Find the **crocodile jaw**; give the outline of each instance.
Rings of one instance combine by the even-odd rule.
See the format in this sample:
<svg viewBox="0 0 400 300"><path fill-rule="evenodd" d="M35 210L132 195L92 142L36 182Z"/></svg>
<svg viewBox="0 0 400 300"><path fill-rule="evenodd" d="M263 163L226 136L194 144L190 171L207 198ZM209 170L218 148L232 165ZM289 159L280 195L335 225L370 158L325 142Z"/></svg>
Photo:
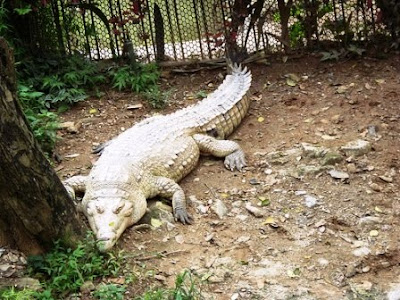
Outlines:
<svg viewBox="0 0 400 300"><path fill-rule="evenodd" d="M120 197L111 197L92 199L87 199L83 210L88 219L91 228L96 235L98 249L103 252L109 251L115 244L125 230L127 228L137 222L146 212L146 198L140 194L135 194L133 200L131 195L130 199L126 200Z"/></svg>

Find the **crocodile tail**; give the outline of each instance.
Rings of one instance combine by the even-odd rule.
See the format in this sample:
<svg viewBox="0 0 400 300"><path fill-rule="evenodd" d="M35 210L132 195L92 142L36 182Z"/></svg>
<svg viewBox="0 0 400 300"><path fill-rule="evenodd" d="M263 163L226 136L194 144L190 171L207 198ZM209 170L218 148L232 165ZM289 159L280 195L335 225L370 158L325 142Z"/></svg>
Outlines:
<svg viewBox="0 0 400 300"><path fill-rule="evenodd" d="M197 105L199 107L196 110L201 118L200 122L202 132L216 132L219 138L223 138L232 133L244 117L248 110L250 102L249 98L246 94L250 87L252 78L251 73L246 67L243 67L239 64L234 63L232 66L232 73L226 77L224 81L217 90L212 93L205 99Z"/></svg>

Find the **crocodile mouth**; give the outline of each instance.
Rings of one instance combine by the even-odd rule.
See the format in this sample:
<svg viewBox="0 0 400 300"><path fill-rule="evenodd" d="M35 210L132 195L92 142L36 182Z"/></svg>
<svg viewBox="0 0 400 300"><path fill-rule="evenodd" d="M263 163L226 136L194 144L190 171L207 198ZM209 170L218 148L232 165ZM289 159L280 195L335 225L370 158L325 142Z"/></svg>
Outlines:
<svg viewBox="0 0 400 300"><path fill-rule="evenodd" d="M110 250L115 244L117 240L117 238L115 234L110 233L110 234L98 237L97 241L97 245L98 249L102 252L106 252Z"/></svg>

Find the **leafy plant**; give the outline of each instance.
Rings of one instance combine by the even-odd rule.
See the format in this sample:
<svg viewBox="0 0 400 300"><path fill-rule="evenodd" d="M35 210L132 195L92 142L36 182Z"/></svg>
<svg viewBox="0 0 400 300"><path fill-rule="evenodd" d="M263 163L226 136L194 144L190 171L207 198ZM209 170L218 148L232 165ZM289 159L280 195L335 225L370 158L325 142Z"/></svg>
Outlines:
<svg viewBox="0 0 400 300"><path fill-rule="evenodd" d="M104 300L123 300L124 298L124 294L126 290L127 289L123 286L118 285L114 284L102 284L100 288L93 293L93 294L97 299Z"/></svg>
<svg viewBox="0 0 400 300"><path fill-rule="evenodd" d="M159 78L160 73L155 64L136 64L132 66L128 66L117 68L112 68L108 71L112 81L113 87L121 91L122 90L129 89L135 92L145 92L153 88L156 84Z"/></svg>
<svg viewBox="0 0 400 300"><path fill-rule="evenodd" d="M56 242L53 250L44 256L33 256L28 259L29 270L32 276L39 278L48 294L50 292L52 296L78 291L80 287L85 281L92 280L99 277L105 276L114 275L119 271L122 256L112 256L99 252L96 246L96 242L92 234L89 234L83 241L79 243L76 249L66 248L62 245L60 241Z"/></svg>
<svg viewBox="0 0 400 300"><path fill-rule="evenodd" d="M197 290L195 281L194 280L191 273L189 271L185 270L184 272L178 275L175 281L175 287L171 292L171 294L173 299L179 299L186 300L197 299L200 297L201 293Z"/></svg>
<svg viewBox="0 0 400 300"><path fill-rule="evenodd" d="M199 90L195 95L196 98L199 99L203 99L207 97L207 92L203 90Z"/></svg>
<svg viewBox="0 0 400 300"><path fill-rule="evenodd" d="M175 282L175 287L171 289L160 289L152 290L148 291L140 297L135 300L161 300L165 299L165 300L169 299L178 300L192 300L201 299L201 292L197 288L197 283L192 276L192 274L187 269L182 273L177 275Z"/></svg>
<svg viewBox="0 0 400 300"><path fill-rule="evenodd" d="M35 291L27 289L26 289L19 291L17 290L13 287L11 287L11 288L0 291L0 299L7 300L29 300L34 299Z"/></svg>
<svg viewBox="0 0 400 300"><path fill-rule="evenodd" d="M170 91L168 92L164 92L160 90L158 86L155 85L155 86L150 89L144 93L144 96L147 101L153 108L160 109L165 107L168 103L169 97L171 93Z"/></svg>
<svg viewBox="0 0 400 300"><path fill-rule="evenodd" d="M56 140L56 132L58 128L58 119L57 114L53 110L57 109L60 111L65 110L70 106L77 102L84 100L88 97L88 89L106 81L106 78L95 63L91 62L80 56L73 56L66 58L38 58L27 60L17 63L18 71L18 95L27 118L35 136L45 152L50 153L54 147Z"/></svg>

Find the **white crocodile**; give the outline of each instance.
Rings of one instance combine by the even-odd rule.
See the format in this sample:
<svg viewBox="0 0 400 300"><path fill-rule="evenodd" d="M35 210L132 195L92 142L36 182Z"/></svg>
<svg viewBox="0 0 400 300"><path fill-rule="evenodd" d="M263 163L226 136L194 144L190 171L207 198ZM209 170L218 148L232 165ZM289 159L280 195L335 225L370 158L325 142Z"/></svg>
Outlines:
<svg viewBox="0 0 400 300"><path fill-rule="evenodd" d="M97 238L100 251L106 251L112 248L126 228L138 222L146 212L148 199L159 195L172 199L174 218L184 224L193 222L187 211L185 195L182 189L177 183L196 167L201 152L219 157L225 157L225 166L232 171L236 169L241 170L246 165L244 153L237 143L225 139L239 124L246 114L250 103L249 98L246 94L251 84L251 72L234 65L232 72L217 89L201 102L168 115L156 116L143 120L107 143L101 155L88 176L76 176L68 179L63 183L73 199L77 191L85 193L80 206Z"/></svg>

